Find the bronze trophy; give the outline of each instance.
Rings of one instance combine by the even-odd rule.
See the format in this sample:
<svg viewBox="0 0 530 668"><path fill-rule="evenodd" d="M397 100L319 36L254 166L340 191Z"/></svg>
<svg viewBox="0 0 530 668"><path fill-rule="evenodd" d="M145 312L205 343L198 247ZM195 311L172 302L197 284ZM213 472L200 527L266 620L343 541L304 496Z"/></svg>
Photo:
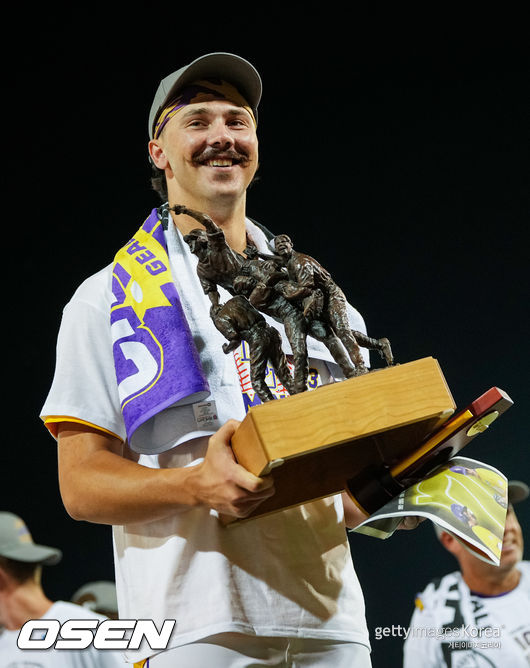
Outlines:
<svg viewBox="0 0 530 668"><path fill-rule="evenodd" d="M193 217L201 226L183 237L198 259L197 272L202 288L211 301L210 315L217 329L227 338L222 351L231 352L245 340L250 350L251 385L263 403L251 407L231 440L236 460L257 476L273 473L276 494L258 507L252 518L346 490L361 509L370 514L448 460L513 404L505 392L493 387L455 415L456 405L437 361L431 357L396 365L388 338L372 338L349 327L344 293L325 268L310 256L294 250L291 239L283 234L274 237L274 252L266 255L249 244L243 256L229 247L222 231L207 214L176 204L171 211ZM307 391L308 369L307 336L324 343L346 379ZM265 382L265 371L269 362L291 396L276 402ZM264 313L283 325L293 353L293 375L289 370L278 332L265 321ZM360 347L378 351L387 366L379 369L366 369ZM225 288L233 297L221 305L218 286Z"/></svg>

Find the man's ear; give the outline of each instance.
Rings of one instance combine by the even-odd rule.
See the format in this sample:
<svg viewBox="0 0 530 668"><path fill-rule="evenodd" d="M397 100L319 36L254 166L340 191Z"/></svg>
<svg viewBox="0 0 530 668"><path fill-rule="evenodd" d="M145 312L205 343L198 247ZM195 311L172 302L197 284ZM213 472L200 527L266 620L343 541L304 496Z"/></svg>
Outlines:
<svg viewBox="0 0 530 668"><path fill-rule="evenodd" d="M454 549L455 545L458 545L458 542L454 536L444 531L441 533L439 538L441 543L449 552L454 553Z"/></svg>
<svg viewBox="0 0 530 668"><path fill-rule="evenodd" d="M151 140L148 146L150 155L153 162L158 169L165 170L165 168L169 166L169 163L162 147L157 140Z"/></svg>
<svg viewBox="0 0 530 668"><path fill-rule="evenodd" d="M2 591L6 589L8 584L8 576L5 570L0 565L0 591Z"/></svg>

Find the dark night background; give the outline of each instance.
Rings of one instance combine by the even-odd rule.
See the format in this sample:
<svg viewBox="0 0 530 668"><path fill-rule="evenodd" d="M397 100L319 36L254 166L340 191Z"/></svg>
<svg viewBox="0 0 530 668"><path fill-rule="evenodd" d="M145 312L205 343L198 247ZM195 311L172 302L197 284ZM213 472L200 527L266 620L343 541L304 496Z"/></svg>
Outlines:
<svg viewBox="0 0 530 668"><path fill-rule="evenodd" d="M148 183L146 118L159 79L201 54L217 50L234 52L250 60L261 73L265 91L259 113L260 179L249 192L247 213L277 232L289 232L296 247L316 257L327 268L365 318L371 336L389 336L398 362L431 356L438 359L459 409L496 384L511 396L515 406L461 453L497 467L509 477L530 481L528 458L529 379L528 218L528 48L521 17L406 16L355 10L347 20L339 10L286 14L275 7L197 7L187 13L139 3L127 16L77 5L76 13L16 14L3 30L15 39L4 50L4 229L9 236L2 250L9 267L4 274L7 406L1 464L4 483L0 507L23 516L37 541L63 549L62 564L45 570L44 585L50 597L68 599L77 587L91 580L113 578L110 528L72 521L62 507L57 484L55 444L38 418L53 375L55 341L63 306L83 278L107 264L158 202ZM456 562L437 545L430 522L411 532L400 532L387 541L356 535L350 536L354 560L365 594L375 668L401 665L400 638L373 639L375 627L408 626L415 594L433 577L455 569ZM517 508L523 529L530 527L530 500Z"/></svg>

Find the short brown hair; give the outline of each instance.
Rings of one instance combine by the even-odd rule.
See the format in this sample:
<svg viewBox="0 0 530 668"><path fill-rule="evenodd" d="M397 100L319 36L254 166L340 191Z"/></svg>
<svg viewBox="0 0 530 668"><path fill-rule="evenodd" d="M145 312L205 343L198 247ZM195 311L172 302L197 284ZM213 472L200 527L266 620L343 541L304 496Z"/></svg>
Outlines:
<svg viewBox="0 0 530 668"><path fill-rule="evenodd" d="M21 584L34 579L38 569L40 569L41 564L37 563L19 561L0 556L0 567L4 569L11 577Z"/></svg>

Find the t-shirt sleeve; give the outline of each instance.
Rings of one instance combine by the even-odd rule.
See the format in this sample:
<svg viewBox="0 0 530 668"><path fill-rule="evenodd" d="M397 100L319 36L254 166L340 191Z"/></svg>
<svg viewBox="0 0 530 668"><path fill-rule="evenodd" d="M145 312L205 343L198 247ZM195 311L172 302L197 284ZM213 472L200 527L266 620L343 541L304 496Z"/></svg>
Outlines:
<svg viewBox="0 0 530 668"><path fill-rule="evenodd" d="M41 416L52 435L56 436L58 423L65 421L76 421L94 426L125 441L125 429L120 409L113 357L109 313L82 299L73 299L64 309L57 343L55 372L51 388L41 412Z"/></svg>

